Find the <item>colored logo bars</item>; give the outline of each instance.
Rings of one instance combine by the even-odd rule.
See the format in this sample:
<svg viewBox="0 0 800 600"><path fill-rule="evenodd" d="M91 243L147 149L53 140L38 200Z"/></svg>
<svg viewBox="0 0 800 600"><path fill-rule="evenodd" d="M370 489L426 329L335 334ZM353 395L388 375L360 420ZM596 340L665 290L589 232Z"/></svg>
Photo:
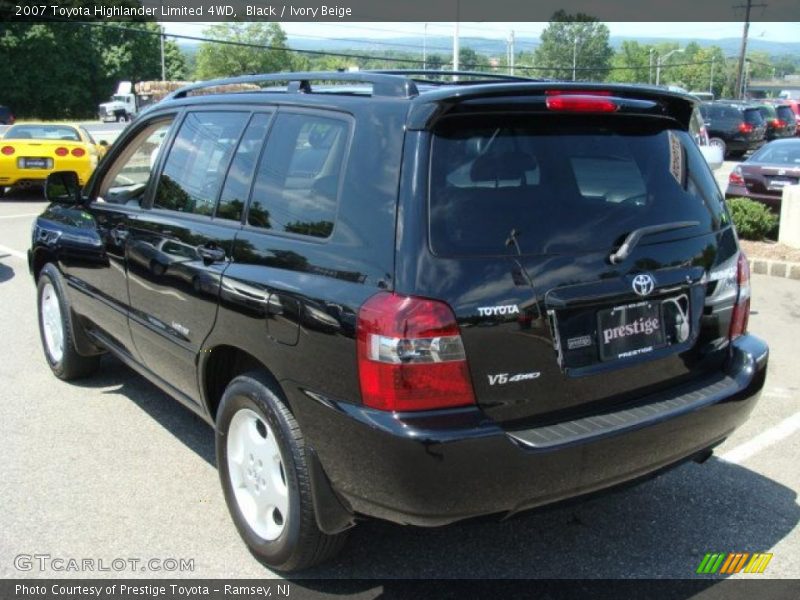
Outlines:
<svg viewBox="0 0 800 600"><path fill-rule="evenodd" d="M696 571L697 574L734 574L742 571L746 573L763 573L774 555L771 553L733 553L706 553Z"/></svg>

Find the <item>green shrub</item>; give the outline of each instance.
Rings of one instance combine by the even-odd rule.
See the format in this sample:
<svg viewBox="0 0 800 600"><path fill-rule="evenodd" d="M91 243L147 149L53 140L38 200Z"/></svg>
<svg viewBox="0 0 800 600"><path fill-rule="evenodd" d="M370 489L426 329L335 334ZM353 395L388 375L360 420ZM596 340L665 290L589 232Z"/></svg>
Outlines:
<svg viewBox="0 0 800 600"><path fill-rule="evenodd" d="M746 198L739 197L727 200L728 207L737 232L740 238L757 241L762 240L776 229L779 219L767 206L759 202Z"/></svg>

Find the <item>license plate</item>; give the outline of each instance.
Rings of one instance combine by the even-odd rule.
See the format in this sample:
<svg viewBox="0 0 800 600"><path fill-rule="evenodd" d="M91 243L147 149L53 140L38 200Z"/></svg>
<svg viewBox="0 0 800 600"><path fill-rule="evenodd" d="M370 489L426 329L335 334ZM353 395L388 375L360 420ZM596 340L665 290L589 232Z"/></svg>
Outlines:
<svg viewBox="0 0 800 600"><path fill-rule="evenodd" d="M771 189L783 189L783 187L797 183L797 182L789 178L772 178L769 183L768 188Z"/></svg>
<svg viewBox="0 0 800 600"><path fill-rule="evenodd" d="M39 169L45 169L49 168L50 164L50 159L44 158L22 158L22 168Z"/></svg>
<svg viewBox="0 0 800 600"><path fill-rule="evenodd" d="M660 302L642 301L605 310L598 311L598 340L601 360L605 361L630 357L647 353L666 345L666 339L662 307Z"/></svg>

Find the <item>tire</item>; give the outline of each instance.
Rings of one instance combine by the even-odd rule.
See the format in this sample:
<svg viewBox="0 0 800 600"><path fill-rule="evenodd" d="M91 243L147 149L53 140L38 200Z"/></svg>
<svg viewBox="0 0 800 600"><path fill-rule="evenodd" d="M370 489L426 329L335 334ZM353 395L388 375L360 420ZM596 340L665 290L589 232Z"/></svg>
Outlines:
<svg viewBox="0 0 800 600"><path fill-rule="evenodd" d="M45 357L53 373L60 379L67 381L86 377L96 372L99 366L100 356L82 356L77 352L74 342L74 334L71 321L68 316L71 310L65 295L61 277L57 268L49 262L41 271L37 283L37 301L40 336Z"/></svg>
<svg viewBox="0 0 800 600"><path fill-rule="evenodd" d="M6 190L7 189L3 186L0 186L0 199L1 199L5 196Z"/></svg>
<svg viewBox="0 0 800 600"><path fill-rule="evenodd" d="M251 372L234 378L225 390L218 411L216 425L216 452L219 474L228 509L241 536L253 554L262 562L275 570L290 572L306 569L329 559L340 551L347 539L347 532L329 536L318 529L314 512L310 484L309 457L300 427L282 399L275 384L262 373Z"/></svg>
<svg viewBox="0 0 800 600"><path fill-rule="evenodd" d="M728 157L728 156L726 143L720 138L713 138L709 139L709 146L716 146L720 148L724 159Z"/></svg>

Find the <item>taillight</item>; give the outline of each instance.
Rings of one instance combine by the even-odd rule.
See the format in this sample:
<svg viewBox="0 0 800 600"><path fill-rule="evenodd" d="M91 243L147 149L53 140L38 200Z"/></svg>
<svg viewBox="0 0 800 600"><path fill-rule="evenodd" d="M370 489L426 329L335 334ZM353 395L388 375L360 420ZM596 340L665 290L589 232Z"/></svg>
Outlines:
<svg viewBox="0 0 800 600"><path fill-rule="evenodd" d="M731 341L745 333L746 334L750 311L750 298L751 294L749 262L744 254L740 252L737 264L737 295L731 318L729 337Z"/></svg>
<svg viewBox="0 0 800 600"><path fill-rule="evenodd" d="M754 126L752 124L745 122L743 122L739 124L738 129L741 133L750 133L754 130Z"/></svg>
<svg viewBox="0 0 800 600"><path fill-rule="evenodd" d="M781 128L786 126L786 122L780 119L775 119L771 122L775 128Z"/></svg>
<svg viewBox="0 0 800 600"><path fill-rule="evenodd" d="M357 351L360 385L364 405L381 410L394 411L411 411L447 408L474 404L475 400L467 366L465 353L455 316L447 304L432 300L384 292L380 292L367 300L359 311L357 323Z"/></svg>
<svg viewBox="0 0 800 600"><path fill-rule="evenodd" d="M617 111L619 107L614 101L603 97L609 94L604 92L562 93L553 94L549 92L546 98L546 105L549 110L556 111L586 113L608 113Z"/></svg>
<svg viewBox="0 0 800 600"><path fill-rule="evenodd" d="M741 186L745 186L745 181L742 175L741 167L737 166L730 174L728 183L731 185Z"/></svg>
<svg viewBox="0 0 800 600"><path fill-rule="evenodd" d="M4 146L0 151L4 155L9 156L14 155L15 151L14 147L10 146Z"/></svg>
<svg viewBox="0 0 800 600"><path fill-rule="evenodd" d="M74 148L73 148L71 152L72 156L77 157L81 157L85 155L86 153L84 149L78 147Z"/></svg>
<svg viewBox="0 0 800 600"><path fill-rule="evenodd" d="M54 151L57 156L66 156L69 152L67 148L61 147L57 147Z"/></svg>

